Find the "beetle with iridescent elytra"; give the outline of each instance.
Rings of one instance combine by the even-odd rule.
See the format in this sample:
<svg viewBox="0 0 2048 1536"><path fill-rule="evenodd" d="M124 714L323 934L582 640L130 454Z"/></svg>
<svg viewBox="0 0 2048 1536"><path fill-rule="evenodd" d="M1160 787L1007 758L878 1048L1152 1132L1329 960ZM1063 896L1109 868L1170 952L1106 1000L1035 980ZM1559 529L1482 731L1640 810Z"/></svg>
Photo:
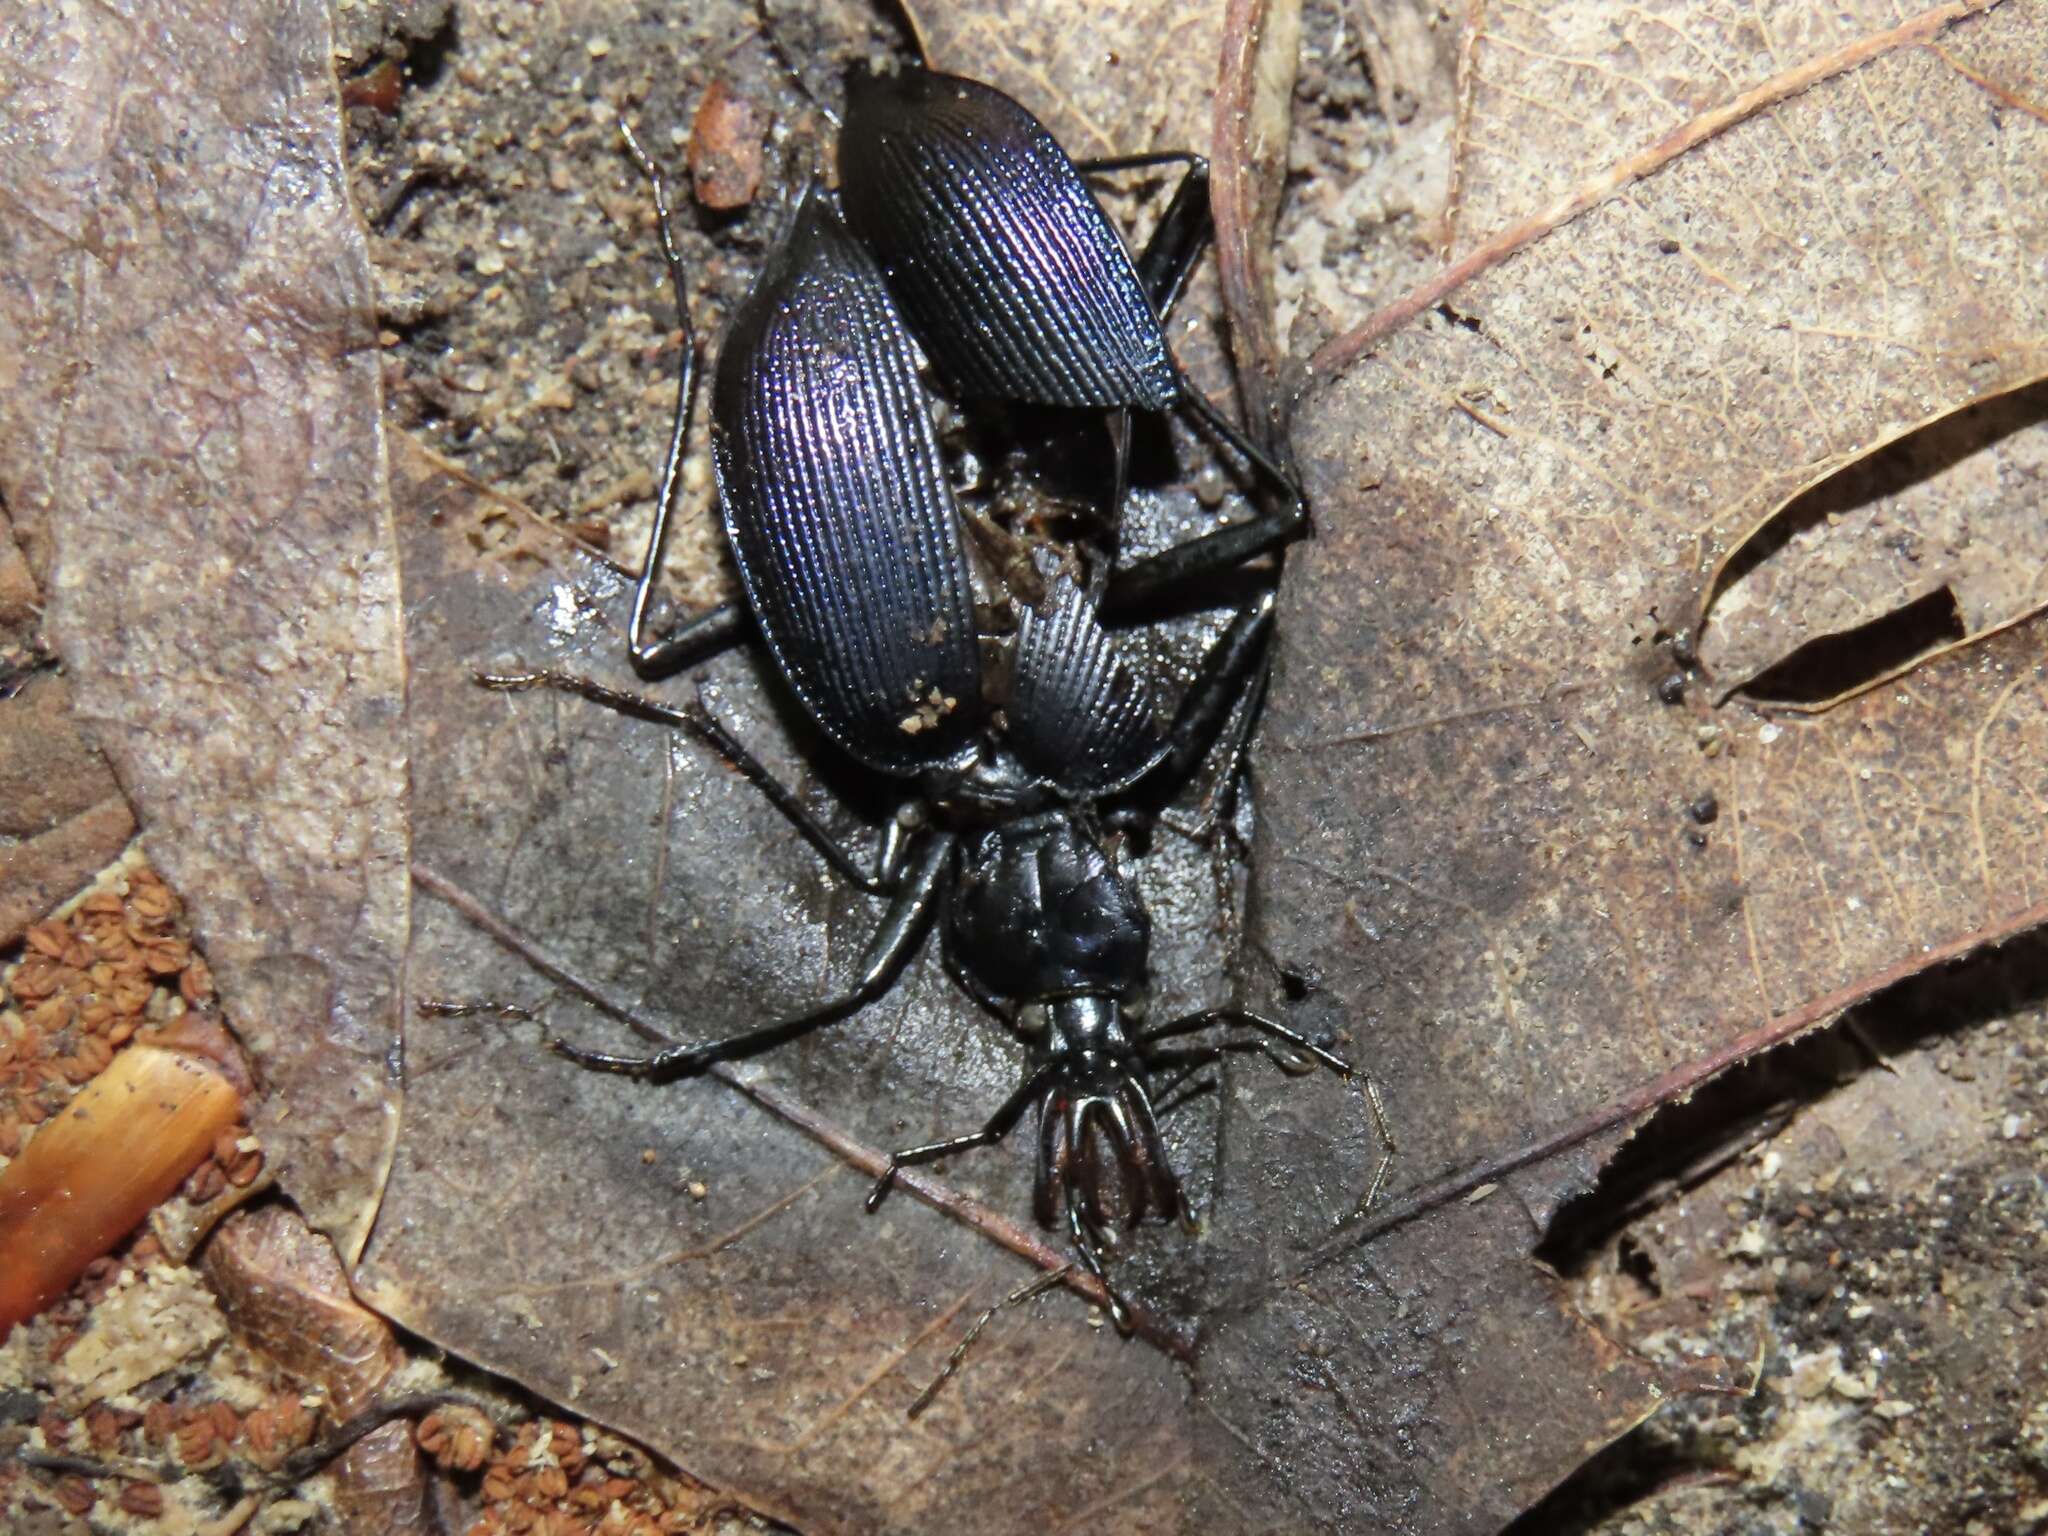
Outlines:
<svg viewBox="0 0 2048 1536"><path fill-rule="evenodd" d="M1343 1076L1347 1063L1280 1023L1240 1008L1208 1009L1142 1029L1130 1017L1148 984L1150 918L1125 858L1128 835L1145 829L1163 796L1197 769L1259 681L1274 609L1270 585L1239 608L1207 650L1169 725L1098 615L1109 573L1044 561L1040 591L978 604L974 571L907 328L873 252L850 231L833 193L815 185L798 197L785 233L722 337L711 395L711 447L723 519L746 598L746 618L788 689L835 748L868 771L904 785L907 799L870 865L852 853L701 706L676 708L563 673L535 672L486 678L496 688L557 687L697 735L758 786L841 875L886 902L850 988L816 1006L716 1041L632 1057L551 1042L562 1055L589 1067L666 1080L770 1048L856 1011L890 990L936 923L953 975L1024 1041L1030 1065L1018 1086L977 1130L896 1152L868 1199L875 1208L901 1168L999 1141L1035 1106L1040 1120L1034 1206L1042 1224L1064 1226L1081 1261L1102 1283L1120 1327L1130 1318L1101 1261L1115 1230L1154 1216L1194 1221L1160 1134L1148 1074L1199 1065L1274 1041ZM664 247L686 333L674 433L633 616L633 657L643 671L670 668L743 631L715 615L655 644L644 632L695 393L685 285L658 175L633 145L656 190ZM1199 538L1188 571L1204 575L1241 561ZM1170 1044L1219 1025L1250 1031L1199 1045Z"/></svg>

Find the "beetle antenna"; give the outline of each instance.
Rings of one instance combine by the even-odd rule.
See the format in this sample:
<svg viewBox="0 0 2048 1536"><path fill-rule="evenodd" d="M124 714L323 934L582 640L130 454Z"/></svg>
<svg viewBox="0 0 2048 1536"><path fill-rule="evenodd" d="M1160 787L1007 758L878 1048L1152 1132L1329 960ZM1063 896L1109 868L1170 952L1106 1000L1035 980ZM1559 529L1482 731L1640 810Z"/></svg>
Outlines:
<svg viewBox="0 0 2048 1536"><path fill-rule="evenodd" d="M776 23L769 0L757 0L760 30L775 61L799 91L835 130L843 126L841 114L831 105L827 95L815 87ZM893 17L902 38L915 53L917 65L927 70L932 69L931 55L920 20L909 0L896 0L881 8Z"/></svg>
<svg viewBox="0 0 2048 1536"><path fill-rule="evenodd" d="M644 651L648 609L661 565L667 534L680 488L682 464L694 396L699 354L690 312L685 271L673 231L672 216L664 177L623 116L617 123L626 151L650 186L657 217L660 246L671 283L681 341L678 383L671 433L658 486L654 517L630 616L629 644L636 657Z"/></svg>
<svg viewBox="0 0 2048 1536"><path fill-rule="evenodd" d="M957 1344L936 1376L906 1411L906 1418L916 1419L929 1407L945 1383L955 1375L969 1349L985 1328L1003 1309L1021 1304L1051 1289L1072 1273L1074 1265L1070 1263L1044 1273L1013 1290L1008 1296L986 1308Z"/></svg>
<svg viewBox="0 0 2048 1536"><path fill-rule="evenodd" d="M665 179L628 122L620 117L617 125L627 153L650 185L663 257L669 273L685 352L695 353L695 337L689 308L685 271L673 232L673 220Z"/></svg>

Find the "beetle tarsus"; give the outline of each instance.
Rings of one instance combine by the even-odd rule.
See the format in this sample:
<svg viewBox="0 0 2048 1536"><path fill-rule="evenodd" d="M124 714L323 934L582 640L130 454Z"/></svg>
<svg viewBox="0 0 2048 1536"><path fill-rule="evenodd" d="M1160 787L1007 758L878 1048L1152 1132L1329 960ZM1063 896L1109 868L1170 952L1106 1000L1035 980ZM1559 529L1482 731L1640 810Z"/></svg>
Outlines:
<svg viewBox="0 0 2048 1536"><path fill-rule="evenodd" d="M544 1042L550 1051L584 1068L646 1079L666 1079L690 1075L711 1064L716 1057L706 1055L703 1048L673 1048L645 1056L632 1056L601 1051L575 1045L558 1037L551 1037Z"/></svg>

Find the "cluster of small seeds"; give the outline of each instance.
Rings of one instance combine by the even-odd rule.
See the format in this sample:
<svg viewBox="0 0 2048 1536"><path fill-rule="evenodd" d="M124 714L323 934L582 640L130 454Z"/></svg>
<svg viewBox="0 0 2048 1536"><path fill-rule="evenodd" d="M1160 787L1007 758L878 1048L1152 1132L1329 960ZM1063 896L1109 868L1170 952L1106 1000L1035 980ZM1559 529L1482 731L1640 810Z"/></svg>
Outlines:
<svg viewBox="0 0 2048 1536"><path fill-rule="evenodd" d="M123 1513L146 1519L154 1518L163 1512L164 1496L160 1485L140 1480L122 1480L113 1501ZM93 1481L77 1474L67 1474L58 1481L52 1491L58 1504L73 1518L83 1518L96 1507L104 1490Z"/></svg>
<svg viewBox="0 0 2048 1536"><path fill-rule="evenodd" d="M206 1472L232 1459L271 1470L312 1439L316 1419L298 1395L280 1393L245 1414L223 1401L156 1401L139 1410L102 1402L72 1420L46 1405L36 1420L43 1450L133 1466L158 1466L173 1481L182 1472ZM80 1519L106 1498L130 1515L151 1518L163 1512L164 1494L160 1484L140 1479L92 1478L68 1472L49 1491L71 1516Z"/></svg>
<svg viewBox="0 0 2048 1536"><path fill-rule="evenodd" d="M152 1446L169 1446L181 1466L192 1471L206 1471L233 1458L270 1470L280 1465L286 1456L312 1441L316 1418L300 1396L282 1391L244 1415L222 1401L176 1405L166 1402L152 1405L144 1414L143 1435Z"/></svg>
<svg viewBox="0 0 2048 1536"><path fill-rule="evenodd" d="M26 933L21 962L0 983L0 1156L15 1157L31 1129L60 1108L78 1086L98 1073L143 1024L163 1021L212 1000L213 983L204 961L175 930L181 912L175 895L145 866L128 871L125 892L105 888L88 897L66 917L37 924Z"/></svg>
<svg viewBox="0 0 2048 1536"><path fill-rule="evenodd" d="M665 1536L702 1530L724 1504L702 1490L655 1473L643 1454L594 1431L563 1421L537 1419L520 1426L502 1449L492 1452L499 1434L489 1420L469 1408L454 1407L435 1411L421 1420L417 1436L421 1448L446 1470L480 1473L481 1511L465 1536Z"/></svg>

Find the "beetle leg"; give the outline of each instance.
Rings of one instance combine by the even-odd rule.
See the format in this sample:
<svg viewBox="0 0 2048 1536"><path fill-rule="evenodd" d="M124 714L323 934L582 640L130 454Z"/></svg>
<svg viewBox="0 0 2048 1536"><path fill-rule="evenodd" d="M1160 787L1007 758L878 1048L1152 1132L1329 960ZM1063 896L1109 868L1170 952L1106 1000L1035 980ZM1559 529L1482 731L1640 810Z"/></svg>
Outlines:
<svg viewBox="0 0 2048 1536"><path fill-rule="evenodd" d="M698 722L688 728L727 759L737 771L764 794L841 875L868 894L884 894L895 888L902 875L907 837L899 819L893 816L883 830L873 872L863 868L846 848L821 824L792 790L782 783L710 712L700 687L694 711L681 712Z"/></svg>
<svg viewBox="0 0 2048 1536"><path fill-rule="evenodd" d="M1206 432L1216 437L1284 492L1289 506L1236 528L1220 530L1182 547L1191 552L1180 565L1165 562L1176 550L1140 563L1112 583L1112 599L1120 606L1144 601L1168 584L1223 570L1281 546L1308 531L1307 515L1298 479L1224 415L1191 380L1179 374L1180 400ZM1077 163L1083 174L1179 162L1189 166L1135 264L1136 273L1162 322L1177 303L1213 232L1208 160L1183 150ZM1217 541L1220 535L1258 529L1256 538ZM1120 450L1116 509L1122 508L1123 454ZM1136 580L1136 572L1152 573Z"/></svg>
<svg viewBox="0 0 2048 1536"><path fill-rule="evenodd" d="M694 705L679 709L640 694L614 688L587 677L552 669L512 674L476 673L479 684L498 691L515 692L545 687L574 694L615 711L686 732L722 755L748 782L763 793L835 870L851 883L871 894L885 894L895 888L901 833L885 830L877 870L870 872L813 816L797 795L779 780L711 714L700 696Z"/></svg>
<svg viewBox="0 0 2048 1536"><path fill-rule="evenodd" d="M1290 506L1283 517L1299 524L1299 532L1306 533L1308 519L1302 488L1293 473L1284 467L1237 426L1182 374L1183 401L1203 424L1286 493Z"/></svg>
<svg viewBox="0 0 2048 1536"><path fill-rule="evenodd" d="M643 642L645 599L660 563L658 546L666 516L657 512L657 530L652 534L643 572L636 592L629 658L638 676L651 681L666 677L754 638L757 633L752 613L740 602L727 602L691 618L658 639Z"/></svg>
<svg viewBox="0 0 2048 1536"><path fill-rule="evenodd" d="M939 887L952 851L953 835L935 831L924 840L863 956L862 976L849 990L802 1013L718 1040L693 1046L677 1046L646 1056L629 1056L587 1049L554 1038L547 1041L550 1050L586 1068L662 1080L695 1074L718 1062L749 1057L852 1014L888 991L909 960L937 908Z"/></svg>
<svg viewBox="0 0 2048 1536"><path fill-rule="evenodd" d="M1150 804L1158 805L1177 793L1216 744L1248 690L1263 687L1266 646L1274 619L1274 595L1269 589L1242 607L1204 655L1195 679L1183 696L1167 734L1167 751L1139 784ZM1255 708L1240 712L1242 730L1233 740L1232 761L1227 765L1232 778L1257 712Z"/></svg>
<svg viewBox="0 0 2048 1536"><path fill-rule="evenodd" d="M1065 1188L1065 1204L1070 1240L1083 1265L1102 1287L1112 1320L1121 1334L1128 1335L1132 1332L1132 1323L1127 1304L1108 1278L1101 1257L1099 1239L1081 1208L1079 1192L1072 1181Z"/></svg>
<svg viewBox="0 0 2048 1536"><path fill-rule="evenodd" d="M1012 1130L1024 1110L1042 1091L1053 1070L1052 1063L1046 1063L1028 1076L978 1131L892 1153L888 1164L867 1197L864 1208L870 1213L876 1211L892 1189L900 1169L944 1158L960 1152L997 1143Z"/></svg>
<svg viewBox="0 0 2048 1536"><path fill-rule="evenodd" d="M1298 487L1289 475L1256 449L1192 386L1184 397L1197 416L1274 477L1288 492L1287 505L1247 521L1218 528L1160 552L1111 575L1103 607L1106 618L1122 617L1211 577L1233 569L1257 557L1278 551L1309 532L1309 518Z"/></svg>
<svg viewBox="0 0 2048 1536"><path fill-rule="evenodd" d="M1229 1007L1202 1010L1143 1032L1138 1038L1141 1045L1198 1032L1217 1025L1237 1025L1258 1030L1281 1041L1340 1076L1348 1078L1356 1074L1350 1064L1286 1025L1240 1008Z"/></svg>
<svg viewBox="0 0 2048 1536"><path fill-rule="evenodd" d="M1121 156L1088 158L1074 162L1075 169L1083 175L1109 174L1128 170L1149 168L1169 164L1182 164L1192 173L1207 177L1209 165L1207 158L1192 150L1160 150Z"/></svg>
<svg viewBox="0 0 2048 1536"><path fill-rule="evenodd" d="M1182 163L1187 169L1134 265L1141 285L1162 323L1177 302L1212 233L1208 199L1209 164L1206 158L1188 151L1163 151L1153 153L1078 162L1075 168L1085 175ZM1112 534L1117 527L1128 490L1132 435L1131 411L1124 407L1108 417L1114 457L1113 492L1109 503Z"/></svg>
<svg viewBox="0 0 2048 1536"><path fill-rule="evenodd" d="M647 638L648 617L680 485L682 457L689 424L698 356L690 331L680 265L667 231L667 209L656 177L656 200L662 221L664 253L669 263L684 335L684 349L670 440L664 459L653 519L632 604L628 634L628 656L637 674L648 681L667 676L749 638L753 630L751 614L739 603L726 603L693 618L657 639Z"/></svg>
<svg viewBox="0 0 2048 1536"><path fill-rule="evenodd" d="M1188 150L1171 150L1075 162L1075 169L1085 176L1179 164L1187 169L1133 266L1157 314L1164 320L1180 298L1188 277L1206 247L1213 230L1209 201L1210 167L1207 158Z"/></svg>
<svg viewBox="0 0 2048 1536"><path fill-rule="evenodd" d="M1201 1069L1201 1064L1187 1066L1162 1088L1155 1112L1161 1120L1203 1095L1217 1090L1220 1085L1219 1079L1213 1076L1191 1081Z"/></svg>
<svg viewBox="0 0 2048 1536"><path fill-rule="evenodd" d="M1240 1037L1202 1046L1169 1048L1141 1052L1140 1060L1148 1072L1159 1069L1178 1069L1174 1080L1159 1092L1158 1098L1165 1099L1195 1072L1222 1059L1226 1055L1254 1050L1265 1051L1269 1049L1264 1041L1247 1037Z"/></svg>
<svg viewBox="0 0 2048 1536"><path fill-rule="evenodd" d="M1216 773L1198 821L1191 830L1197 842L1209 842L1220 851L1222 846L1218 831L1234 834L1231 818L1251 736L1261 716L1265 696L1271 677L1271 652L1261 656L1254 672L1244 687L1224 745L1222 765Z"/></svg>
<svg viewBox="0 0 2048 1536"><path fill-rule="evenodd" d="M1229 1055L1257 1051L1287 1076L1302 1076L1316 1071L1319 1062L1286 1056L1268 1040L1254 1037L1239 1037L1200 1047L1176 1048L1145 1052L1140 1058L1148 1071L1162 1067L1181 1069L1169 1087L1176 1088L1194 1072Z"/></svg>
<svg viewBox="0 0 2048 1536"><path fill-rule="evenodd" d="M1138 1035L1137 1042L1142 1060L1149 1067L1186 1059L1178 1052L1149 1050L1153 1042L1195 1032L1216 1025L1236 1025L1252 1028L1281 1041L1347 1080L1360 1080L1375 1134L1383 1152L1370 1184L1355 1210L1362 1211L1374 1204L1382 1191L1399 1150L1378 1086L1370 1074L1357 1070L1305 1036L1272 1019L1235 1007L1199 1011ZM1228 1042L1219 1042L1215 1051L1239 1048Z"/></svg>
<svg viewBox="0 0 2048 1536"><path fill-rule="evenodd" d="M623 119L618 126L629 155L651 185L661 249L670 280L683 345L671 433L661 473L654 516L631 611L628 639L630 661L639 675L650 680L666 676L744 640L752 633L752 617L742 605L728 603L706 612L656 640L648 640L646 630L653 588L658 578L669 525L680 489L681 463L693 407L696 372L701 361L690 317L685 273L674 237L665 183L660 172Z"/></svg>
<svg viewBox="0 0 2048 1536"><path fill-rule="evenodd" d="M1398 1150L1398 1145L1386 1116L1377 1084L1369 1074L1361 1074L1365 1092L1376 1134L1383 1148L1383 1154L1370 1185L1355 1209L1360 1213L1374 1205L1383 1190Z"/></svg>
<svg viewBox="0 0 2048 1536"><path fill-rule="evenodd" d="M904 810L900 807L898 813L891 816L883 828L875 866L874 879L881 888L892 888L899 875L913 836L910 826L906 824Z"/></svg>
<svg viewBox="0 0 2048 1536"><path fill-rule="evenodd" d="M1209 194L1210 178L1209 163L1205 158L1185 152L1165 152L1152 156L1135 156L1121 162L1092 162L1101 169L1126 168L1179 160L1189 166L1134 264L1137 275L1162 323L1177 303L1194 268L1206 248L1213 231Z"/></svg>
<svg viewBox="0 0 2048 1536"><path fill-rule="evenodd" d="M1162 151L1151 153L1076 162L1076 168L1083 176L1181 163L1187 169L1134 264L1136 276L1162 323L1178 301L1213 232L1208 200L1209 161L1191 151ZM1108 417L1114 457L1113 489L1109 505L1111 530L1117 528L1128 489L1132 434L1131 410L1123 408Z"/></svg>
<svg viewBox="0 0 2048 1536"><path fill-rule="evenodd" d="M1105 614L1120 613L1166 596L1174 587L1190 584L1280 548L1309 532L1308 514L1299 481L1225 416L1185 374L1178 374L1180 400L1204 430L1228 446L1285 493L1285 506L1238 525L1218 529L1152 556L1112 576L1105 603ZM1177 299L1211 232L1206 161L1201 161L1185 176L1137 263L1138 274L1162 320ZM1122 496L1114 504L1120 512Z"/></svg>

